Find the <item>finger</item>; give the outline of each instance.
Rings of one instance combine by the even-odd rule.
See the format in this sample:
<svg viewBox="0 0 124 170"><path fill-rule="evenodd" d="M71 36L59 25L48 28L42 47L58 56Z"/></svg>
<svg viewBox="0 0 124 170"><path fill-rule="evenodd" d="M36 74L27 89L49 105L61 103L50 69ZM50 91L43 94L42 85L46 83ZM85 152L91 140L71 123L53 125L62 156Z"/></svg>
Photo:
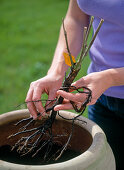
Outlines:
<svg viewBox="0 0 124 170"><path fill-rule="evenodd" d="M91 101L86 105L94 105L96 103L97 99L91 99Z"/></svg>
<svg viewBox="0 0 124 170"><path fill-rule="evenodd" d="M75 98L74 94L72 94L68 92L66 92L62 90L58 90L57 93L57 95L59 95L68 100L76 100L73 98Z"/></svg>
<svg viewBox="0 0 124 170"><path fill-rule="evenodd" d="M32 101L33 92L33 88L29 88L27 95L26 100L25 100L27 104L27 107L30 113L33 117L33 119L37 119L37 111L33 102Z"/></svg>
<svg viewBox="0 0 124 170"><path fill-rule="evenodd" d="M80 87L84 86L85 83L83 78L80 79L70 85L77 87L77 88Z"/></svg>
<svg viewBox="0 0 124 170"><path fill-rule="evenodd" d="M70 101L77 102L83 102L85 100L86 96L85 94L79 93L74 93L76 94L67 92L60 90L59 91L58 89L57 94Z"/></svg>
<svg viewBox="0 0 124 170"><path fill-rule="evenodd" d="M63 104L70 103L70 101L66 99L64 99L62 103Z"/></svg>
<svg viewBox="0 0 124 170"><path fill-rule="evenodd" d="M50 103L51 106L52 104L53 103L49 100L54 100L56 97L56 90L53 90L49 92L48 99L46 103L46 105L49 105L49 104L50 102L51 104ZM50 106L47 107L45 108L47 108Z"/></svg>
<svg viewBox="0 0 124 170"><path fill-rule="evenodd" d="M40 114L44 116L45 114L45 108L44 110L41 100L40 102L41 98L41 97L43 90L42 88L36 87L34 90L33 94L33 98L34 104L36 108L36 110L40 113L42 113Z"/></svg>
<svg viewBox="0 0 124 170"><path fill-rule="evenodd" d="M56 111L63 110L69 110L74 108L72 107L71 103L67 103L65 104L60 104L54 107L55 112Z"/></svg>
<svg viewBox="0 0 124 170"><path fill-rule="evenodd" d="M53 90L49 92L48 101L47 99L46 105L46 109L52 106L55 101L52 102L52 99L53 101L56 97L56 90Z"/></svg>

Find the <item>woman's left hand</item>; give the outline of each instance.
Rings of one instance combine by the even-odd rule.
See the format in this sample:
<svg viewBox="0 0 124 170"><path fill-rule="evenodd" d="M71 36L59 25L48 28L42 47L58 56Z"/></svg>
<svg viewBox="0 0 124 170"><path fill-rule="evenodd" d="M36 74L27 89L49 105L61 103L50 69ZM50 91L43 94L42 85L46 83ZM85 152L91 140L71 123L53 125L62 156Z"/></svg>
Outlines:
<svg viewBox="0 0 124 170"><path fill-rule="evenodd" d="M92 98L88 105L94 105L97 100L104 92L106 90L110 87L111 87L112 83L111 77L109 73L109 70L105 70L105 71L91 73L88 75L84 77L83 77L71 85L74 86L77 88L84 86L88 88L92 91ZM79 108L86 99L86 94L84 93L75 93L66 92L62 90L58 90L57 93L57 95L59 95L63 97L64 98L63 103L56 106L55 106L54 110L56 111L61 110L66 110L73 109L73 107L70 101L73 101Z"/></svg>

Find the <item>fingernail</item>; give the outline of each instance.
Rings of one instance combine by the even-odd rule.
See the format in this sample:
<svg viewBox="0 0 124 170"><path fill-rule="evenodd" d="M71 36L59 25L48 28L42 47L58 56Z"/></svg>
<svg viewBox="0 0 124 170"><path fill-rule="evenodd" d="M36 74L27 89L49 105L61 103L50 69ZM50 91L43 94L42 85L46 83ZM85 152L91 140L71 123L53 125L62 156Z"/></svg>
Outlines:
<svg viewBox="0 0 124 170"><path fill-rule="evenodd" d="M60 111L58 109L54 108L54 111Z"/></svg>

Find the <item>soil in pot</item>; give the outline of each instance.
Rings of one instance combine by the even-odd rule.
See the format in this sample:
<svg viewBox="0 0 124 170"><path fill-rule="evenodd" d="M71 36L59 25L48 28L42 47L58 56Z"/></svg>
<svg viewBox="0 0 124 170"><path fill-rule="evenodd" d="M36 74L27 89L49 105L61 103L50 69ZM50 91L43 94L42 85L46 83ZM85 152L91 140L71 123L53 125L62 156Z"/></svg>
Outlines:
<svg viewBox="0 0 124 170"><path fill-rule="evenodd" d="M92 137L88 131L87 131L83 128L77 125L75 125L73 135L67 149L64 153L59 160L56 161L52 160L48 161L50 162L44 162L43 156L44 158L44 153L46 150L45 146L36 156L32 158L32 154L27 154L29 155L22 156L15 150L11 151L11 147L20 139L20 137L24 136L24 133L22 136L22 134L12 138L8 139L8 136L17 132L20 127L23 126L22 124L18 126L15 126L15 121L7 124L1 125L0 128L1 139L0 142L0 160L2 160L13 163L27 165L39 165L50 164L67 161L68 160L73 158L83 153L84 152L91 146L92 142ZM58 134L62 135L67 134L69 135L71 131L72 126L71 123L63 120L56 120L53 126L53 134ZM61 144L65 144L68 138L68 136L63 136L65 137L61 137L57 138L57 142L53 145L51 153L55 153L58 149L62 147ZM41 121L38 121L34 123L33 126L37 127Z"/></svg>
<svg viewBox="0 0 124 170"><path fill-rule="evenodd" d="M27 165L43 165L57 163L66 161L75 157L81 154L82 153L78 152L68 149L63 153L62 157L58 160L57 161L51 160L48 162L44 162L43 156L46 150L46 147L41 151L34 157L32 159L32 155L30 154L29 156L29 154L25 156L20 156L20 154L16 151L11 151L11 147L9 145L5 145L1 147L0 148L0 159L5 161L18 164ZM53 153L59 149L60 149L60 146L58 145L53 145L53 148L51 152L53 152Z"/></svg>

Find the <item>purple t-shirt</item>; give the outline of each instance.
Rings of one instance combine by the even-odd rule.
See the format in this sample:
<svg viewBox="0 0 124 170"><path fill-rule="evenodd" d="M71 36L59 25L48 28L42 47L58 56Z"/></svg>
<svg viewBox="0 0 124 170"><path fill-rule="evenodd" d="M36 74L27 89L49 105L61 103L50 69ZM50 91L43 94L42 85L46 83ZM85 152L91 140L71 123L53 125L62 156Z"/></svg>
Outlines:
<svg viewBox="0 0 124 170"><path fill-rule="evenodd" d="M124 0L77 0L77 2L79 6L82 11L89 15L93 15L95 18L93 24L94 33L100 21L100 18L104 18L104 22L92 46L90 50L91 63L88 69L88 73L101 71L106 69L124 67ZM114 86L116 87L112 87L105 91L105 95L124 99L124 86Z"/></svg>

